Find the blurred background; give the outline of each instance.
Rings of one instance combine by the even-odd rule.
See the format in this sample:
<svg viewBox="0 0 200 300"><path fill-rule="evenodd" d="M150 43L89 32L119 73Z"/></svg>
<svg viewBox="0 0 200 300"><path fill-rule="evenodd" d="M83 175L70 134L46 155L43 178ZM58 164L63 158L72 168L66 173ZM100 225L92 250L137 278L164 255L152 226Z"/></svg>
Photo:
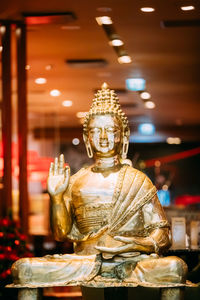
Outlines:
<svg viewBox="0 0 200 300"><path fill-rule="evenodd" d="M71 243L57 243L53 240L49 227L49 197L46 191L46 183L50 162L62 152L65 156L66 163L70 165L72 174L93 162L87 158L82 138L82 126L84 115L89 109L95 93L105 81L118 95L123 110L128 117L131 130L128 158L132 161L134 167L146 173L157 187L159 198L165 210L168 219L172 226L172 247L166 255L178 255L186 260L189 265L189 279L200 283L199 261L200 247L200 118L199 79L200 59L199 18L200 6L199 1L191 0L175 1L141 0L133 1L129 0L57 1L17 1L7 0L0 3L0 82L0 217L0 278L6 282L10 279L10 264L20 256L31 255L38 256L54 253L69 253L73 251ZM51 291L47 290L48 298L58 295L80 297L80 291Z"/></svg>

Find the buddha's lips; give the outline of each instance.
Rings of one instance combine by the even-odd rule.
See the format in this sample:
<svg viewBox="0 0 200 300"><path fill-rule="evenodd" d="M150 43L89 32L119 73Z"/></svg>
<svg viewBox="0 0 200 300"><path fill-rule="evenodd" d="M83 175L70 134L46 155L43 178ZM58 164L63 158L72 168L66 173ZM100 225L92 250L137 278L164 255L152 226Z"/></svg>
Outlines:
<svg viewBox="0 0 200 300"><path fill-rule="evenodd" d="M108 147L109 143L100 143L100 146L103 147Z"/></svg>

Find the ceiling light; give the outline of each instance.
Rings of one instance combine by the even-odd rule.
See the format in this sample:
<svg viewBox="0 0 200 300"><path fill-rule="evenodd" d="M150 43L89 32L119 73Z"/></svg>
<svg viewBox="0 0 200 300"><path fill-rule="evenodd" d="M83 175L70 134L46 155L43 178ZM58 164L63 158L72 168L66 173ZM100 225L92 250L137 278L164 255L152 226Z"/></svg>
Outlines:
<svg viewBox="0 0 200 300"><path fill-rule="evenodd" d="M78 117L76 118L84 118L86 116L87 112L77 112L76 116Z"/></svg>
<svg viewBox="0 0 200 300"><path fill-rule="evenodd" d="M152 98L151 97L150 93L146 92L141 92L140 95L141 98L145 100Z"/></svg>
<svg viewBox="0 0 200 300"><path fill-rule="evenodd" d="M2 52L3 48L3 46L0 46L0 52Z"/></svg>
<svg viewBox="0 0 200 300"><path fill-rule="evenodd" d="M140 10L144 12L152 12L156 10L152 7L142 7Z"/></svg>
<svg viewBox="0 0 200 300"><path fill-rule="evenodd" d="M122 46L124 44L122 40L118 39L114 39L111 41L109 41L109 45L119 47L117 46Z"/></svg>
<svg viewBox="0 0 200 300"><path fill-rule="evenodd" d="M121 64L131 63L132 61L131 57L127 55L122 56L118 57L118 62Z"/></svg>
<svg viewBox="0 0 200 300"><path fill-rule="evenodd" d="M99 26L100 24L100 26L103 25L111 25L112 23L112 21L110 17L108 16L103 16L99 17L96 17L96 20Z"/></svg>
<svg viewBox="0 0 200 300"><path fill-rule="evenodd" d="M126 88L131 91L143 91L145 88L145 83L146 83L145 79L141 78L130 78L126 79Z"/></svg>
<svg viewBox="0 0 200 300"><path fill-rule="evenodd" d="M59 91L60 90L54 89L50 91L50 95L54 97L57 97L61 95L61 92Z"/></svg>
<svg viewBox="0 0 200 300"><path fill-rule="evenodd" d="M105 12L103 13L108 12L112 11L112 8L108 7L98 7L96 10L100 12Z"/></svg>
<svg viewBox="0 0 200 300"><path fill-rule="evenodd" d="M166 141L167 141L168 144L181 144L181 139L178 137L168 137Z"/></svg>
<svg viewBox="0 0 200 300"><path fill-rule="evenodd" d="M30 65L26 65L25 68L25 70L30 70L31 69Z"/></svg>
<svg viewBox="0 0 200 300"><path fill-rule="evenodd" d="M43 77L40 78L36 78L35 81L36 84L45 84L47 82L46 78L41 78Z"/></svg>
<svg viewBox="0 0 200 300"><path fill-rule="evenodd" d="M186 11L194 10L195 8L195 7L191 5L189 6L183 6L182 5L181 10Z"/></svg>
<svg viewBox="0 0 200 300"><path fill-rule="evenodd" d="M75 145L79 145L80 141L78 138L74 138L72 141L72 144Z"/></svg>
<svg viewBox="0 0 200 300"><path fill-rule="evenodd" d="M144 104L147 109L151 109L155 108L156 105L155 104L153 101L145 101Z"/></svg>
<svg viewBox="0 0 200 300"><path fill-rule="evenodd" d="M111 77L112 74L109 72L99 72L98 71L97 76L102 77Z"/></svg>
<svg viewBox="0 0 200 300"><path fill-rule="evenodd" d="M54 67L50 64L48 65L46 65L45 68L46 70L50 70Z"/></svg>
<svg viewBox="0 0 200 300"><path fill-rule="evenodd" d="M143 124L139 124L138 128L138 132L142 135L153 135L155 132L155 126L151 123L141 123Z"/></svg>
<svg viewBox="0 0 200 300"><path fill-rule="evenodd" d="M80 26L76 25L71 26L73 25L69 26L70 25L63 25L62 27L61 25L61 30L79 30L80 28Z"/></svg>
<svg viewBox="0 0 200 300"><path fill-rule="evenodd" d="M67 107L73 106L72 105L72 101L70 100L66 100L62 102L62 106Z"/></svg>

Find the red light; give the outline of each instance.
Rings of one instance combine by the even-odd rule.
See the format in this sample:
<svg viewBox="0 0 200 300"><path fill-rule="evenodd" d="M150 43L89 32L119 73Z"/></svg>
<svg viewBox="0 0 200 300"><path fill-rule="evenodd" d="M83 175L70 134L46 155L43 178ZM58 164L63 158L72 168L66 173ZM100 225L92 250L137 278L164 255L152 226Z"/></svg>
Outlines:
<svg viewBox="0 0 200 300"><path fill-rule="evenodd" d="M52 23L52 18L54 17L50 16L52 17L48 16L34 16L30 17L26 17L26 24L29 25L37 25L48 24Z"/></svg>
<svg viewBox="0 0 200 300"><path fill-rule="evenodd" d="M161 164L167 163L178 160L187 158L188 157L189 157L200 154L200 147L199 147L192 149L181 152L174 154L168 155L166 156L153 159L152 159L145 161L146 168L154 166L156 162L157 161L159 160Z"/></svg>
<svg viewBox="0 0 200 300"><path fill-rule="evenodd" d="M183 206L194 204L200 203L200 195L180 195L182 196L178 196L175 200L175 204L178 205L185 205Z"/></svg>

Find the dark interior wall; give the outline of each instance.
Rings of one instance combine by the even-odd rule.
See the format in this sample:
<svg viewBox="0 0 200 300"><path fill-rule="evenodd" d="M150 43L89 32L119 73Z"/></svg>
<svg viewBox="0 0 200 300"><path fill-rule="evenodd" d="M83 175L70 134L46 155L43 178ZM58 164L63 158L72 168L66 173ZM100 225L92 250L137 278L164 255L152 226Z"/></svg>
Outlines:
<svg viewBox="0 0 200 300"><path fill-rule="evenodd" d="M200 195L200 154L192 156L178 160L169 162L164 164L161 164L160 169L160 179L162 176L163 183L161 179L161 185L167 183L165 182L170 182L169 188L171 196L172 202L178 196L186 194L193 195ZM148 175L155 185L158 178L156 172L155 167L141 168L141 161L158 158L178 153L189 150L194 149L200 146L200 143L183 143L179 145L170 145L166 143L143 144L135 143L131 143L129 147L128 158L133 161L134 167L141 170ZM87 157L86 151L83 141L79 145L75 146L70 143L66 143L61 145L60 153L64 153L66 161L68 162L71 168L71 173L73 174L77 172L81 167L89 165L93 163L93 161Z"/></svg>
<svg viewBox="0 0 200 300"><path fill-rule="evenodd" d="M186 194L195 195L200 195L200 154L192 156L178 160L169 162L165 164L161 164L160 169L160 174L167 180L171 181L169 189L170 190L172 199L180 195ZM155 167L152 167L141 169L141 161L145 161L151 159L158 158L178 153L196 148L200 146L200 143L183 143L179 145L171 145L164 143L157 143L155 144L130 144L129 151L128 155L131 160L136 161L135 167L138 168L147 174L154 183L156 182L156 176Z"/></svg>

